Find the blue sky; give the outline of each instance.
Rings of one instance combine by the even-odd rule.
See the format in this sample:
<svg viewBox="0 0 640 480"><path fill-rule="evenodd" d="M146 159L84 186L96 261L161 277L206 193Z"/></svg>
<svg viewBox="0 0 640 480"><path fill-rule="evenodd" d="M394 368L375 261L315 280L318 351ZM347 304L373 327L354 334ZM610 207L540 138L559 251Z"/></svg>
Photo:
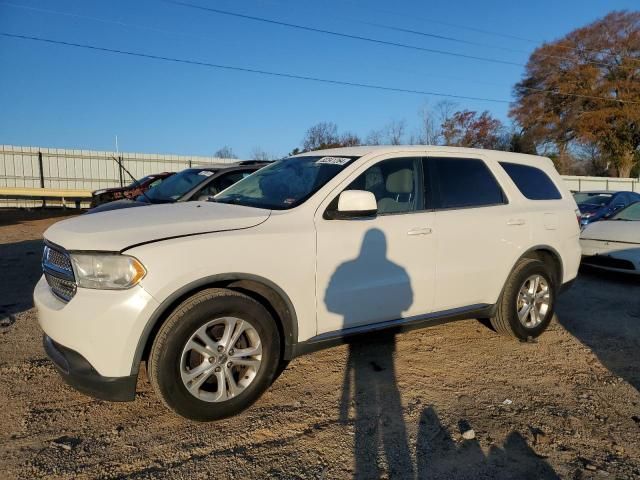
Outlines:
<svg viewBox="0 0 640 480"><path fill-rule="evenodd" d="M113 150L115 134L122 150L130 151L209 155L225 144L243 158L257 147L273 155L283 155L299 144L307 128L318 121L335 121L341 130L348 130L364 136L394 120L405 120L409 134L417 128L419 108L427 102L433 105L442 98L331 85L192 66L0 37L0 144ZM458 95L511 100L512 85L522 76L522 66L499 64L373 44L191 9L157 0L0 0L0 31L226 65ZM555 39L614 10L637 8L637 0L540 0L535 2L462 0L436 1L328 0L320 2L301 0L184 0L191 3L328 30L524 64L537 42ZM458 100L459 108L488 111L507 122L508 104ZM481 47L386 29L371 24L383 24L486 44ZM483 33L479 29L521 37L517 39ZM62 12L67 15L49 13L42 10Z"/></svg>

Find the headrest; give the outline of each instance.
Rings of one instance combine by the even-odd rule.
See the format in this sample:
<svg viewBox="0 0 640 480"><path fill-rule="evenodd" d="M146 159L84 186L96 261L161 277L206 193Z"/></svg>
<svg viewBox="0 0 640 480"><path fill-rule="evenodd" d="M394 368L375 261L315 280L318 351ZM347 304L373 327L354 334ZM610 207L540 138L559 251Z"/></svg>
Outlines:
<svg viewBox="0 0 640 480"><path fill-rule="evenodd" d="M386 185L387 192L399 194L405 193L409 193L413 192L414 187L413 174L413 170L408 168L391 173L387 178Z"/></svg>

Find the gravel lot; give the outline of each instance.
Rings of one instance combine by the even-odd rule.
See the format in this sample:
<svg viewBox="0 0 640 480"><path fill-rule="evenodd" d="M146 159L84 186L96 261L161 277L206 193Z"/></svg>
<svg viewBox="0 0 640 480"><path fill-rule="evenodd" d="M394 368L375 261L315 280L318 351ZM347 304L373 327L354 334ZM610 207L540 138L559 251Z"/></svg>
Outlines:
<svg viewBox="0 0 640 480"><path fill-rule="evenodd" d="M0 419L0 478L266 478L640 478L640 279L584 270L573 288L560 299L556 320L537 343L520 343L500 337L475 320L457 322L394 336L379 336L296 359L255 406L241 416L213 424L199 424L183 420L161 407L143 373L140 378L135 403L107 403L83 396L64 385L45 356L31 298L32 289L40 275L41 233L67 212L0 212Z"/></svg>

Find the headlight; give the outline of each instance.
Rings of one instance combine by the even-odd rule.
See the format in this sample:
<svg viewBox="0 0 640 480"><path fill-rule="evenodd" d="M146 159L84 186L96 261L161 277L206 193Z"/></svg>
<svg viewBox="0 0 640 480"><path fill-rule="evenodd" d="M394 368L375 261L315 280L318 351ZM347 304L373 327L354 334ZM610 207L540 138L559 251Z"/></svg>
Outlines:
<svg viewBox="0 0 640 480"><path fill-rule="evenodd" d="M136 258L129 256L117 254L83 253L72 253L71 256L75 276L79 287L95 289L107 289L112 290L129 288L135 285L145 276L146 272L145 268Z"/></svg>

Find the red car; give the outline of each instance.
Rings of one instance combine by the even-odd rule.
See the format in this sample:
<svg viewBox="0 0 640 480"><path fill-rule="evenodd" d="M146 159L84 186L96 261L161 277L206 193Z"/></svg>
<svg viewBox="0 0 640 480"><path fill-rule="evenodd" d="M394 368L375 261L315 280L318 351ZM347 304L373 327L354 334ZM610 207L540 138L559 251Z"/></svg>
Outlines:
<svg viewBox="0 0 640 480"><path fill-rule="evenodd" d="M146 176L135 182L127 186L96 190L92 194L91 206L92 208L102 204L116 200L125 199L134 199L151 188L159 184L164 180L174 174L174 172L163 172Z"/></svg>

